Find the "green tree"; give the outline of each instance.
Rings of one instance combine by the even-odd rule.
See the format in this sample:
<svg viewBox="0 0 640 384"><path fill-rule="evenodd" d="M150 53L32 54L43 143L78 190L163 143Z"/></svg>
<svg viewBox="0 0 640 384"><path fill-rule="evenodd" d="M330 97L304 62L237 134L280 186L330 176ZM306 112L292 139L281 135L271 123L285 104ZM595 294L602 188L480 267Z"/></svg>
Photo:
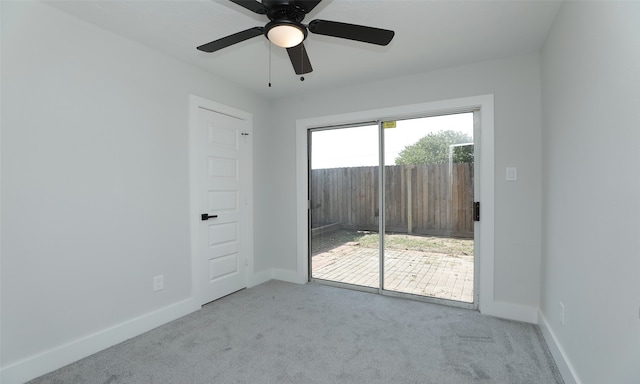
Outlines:
<svg viewBox="0 0 640 384"><path fill-rule="evenodd" d="M441 164L449 162L449 151L451 145L456 144L472 143L473 139L464 132L447 130L428 134L415 143L404 148L399 154L395 161L395 165L426 164ZM453 146L453 163L473 163L473 145Z"/></svg>

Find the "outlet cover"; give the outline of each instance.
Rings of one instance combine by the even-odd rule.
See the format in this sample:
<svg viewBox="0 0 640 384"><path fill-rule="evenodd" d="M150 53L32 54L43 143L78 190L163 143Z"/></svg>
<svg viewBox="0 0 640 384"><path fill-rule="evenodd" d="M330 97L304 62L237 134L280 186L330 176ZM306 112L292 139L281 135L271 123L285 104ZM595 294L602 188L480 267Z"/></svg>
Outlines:
<svg viewBox="0 0 640 384"><path fill-rule="evenodd" d="M516 181L517 179L517 168L515 167L507 167L506 170L506 180L509 181Z"/></svg>
<svg viewBox="0 0 640 384"><path fill-rule="evenodd" d="M162 275L157 275L159 276L155 276L153 280L153 291L158 291L163 289L164 287L164 276Z"/></svg>

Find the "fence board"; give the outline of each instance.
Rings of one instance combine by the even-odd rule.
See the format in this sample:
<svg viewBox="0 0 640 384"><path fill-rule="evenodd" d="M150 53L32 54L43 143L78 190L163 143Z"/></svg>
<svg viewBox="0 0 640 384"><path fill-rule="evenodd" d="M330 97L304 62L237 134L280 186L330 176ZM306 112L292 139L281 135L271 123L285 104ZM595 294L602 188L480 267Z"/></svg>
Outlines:
<svg viewBox="0 0 640 384"><path fill-rule="evenodd" d="M473 233L472 208L473 198L473 164L458 163L437 165L385 166L385 210L387 230L397 232L407 232L407 207L411 207L413 233L422 234L450 235L460 237L471 237ZM310 179L311 219L313 227L339 222L346 228L378 231L379 214L377 185L379 178L378 167L353 167L312 170ZM410 194L412 203L406 202ZM412 189L409 195L407 188Z"/></svg>

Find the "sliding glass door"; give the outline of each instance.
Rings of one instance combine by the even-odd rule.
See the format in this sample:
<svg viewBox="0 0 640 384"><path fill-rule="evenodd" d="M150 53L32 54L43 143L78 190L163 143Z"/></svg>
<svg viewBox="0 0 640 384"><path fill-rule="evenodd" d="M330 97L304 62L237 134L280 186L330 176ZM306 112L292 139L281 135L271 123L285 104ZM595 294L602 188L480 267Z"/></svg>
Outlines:
<svg viewBox="0 0 640 384"><path fill-rule="evenodd" d="M467 303L474 302L475 271L473 209L474 185L474 112L383 122L358 126L328 128L309 131L310 277L314 281L353 286L366 290Z"/></svg>
<svg viewBox="0 0 640 384"><path fill-rule="evenodd" d="M372 288L379 288L380 260L378 233L379 228L378 189L379 178L378 125L366 125L309 131L310 149L309 195L310 201L310 278Z"/></svg>
<svg viewBox="0 0 640 384"><path fill-rule="evenodd" d="M385 169L384 174L385 205L384 230L384 259L383 290L472 303L474 295L474 259L473 222L472 216L474 168L473 113L467 113L389 122L383 125Z"/></svg>

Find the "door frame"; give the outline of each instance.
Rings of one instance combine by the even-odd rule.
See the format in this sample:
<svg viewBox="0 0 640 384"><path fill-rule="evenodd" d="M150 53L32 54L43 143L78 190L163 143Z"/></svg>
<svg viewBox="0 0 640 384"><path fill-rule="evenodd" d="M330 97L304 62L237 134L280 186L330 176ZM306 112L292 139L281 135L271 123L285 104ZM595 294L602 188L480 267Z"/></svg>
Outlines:
<svg viewBox="0 0 640 384"><path fill-rule="evenodd" d="M475 277L478 288L475 293L474 307L478 308L482 313L491 313L495 307L494 296L494 180L495 176L494 145L494 94L484 95L371 110L358 112L296 120L297 228L297 278L299 283L306 283L309 279L309 243L308 236L309 204L308 175L308 147L307 130L314 128L345 125L366 121L383 121L408 118L433 116L471 111L475 109L480 110L480 136L474 139L478 144L479 160L480 165L476 171L479 179L479 188L475 200L481 202L482 210L481 221L474 224L474 231L477 235L475 247L480 256Z"/></svg>
<svg viewBox="0 0 640 384"><path fill-rule="evenodd" d="M200 212L201 208L199 191L201 187L198 176L197 151L198 110L202 108L239 119L245 122L244 132L249 133L241 139L245 141L245 150L240 160L241 173L240 210L240 217L241 223L239 236L241 253L244 258L245 267L244 286L250 287L250 277L254 268L254 259L253 246L254 242L253 215L253 147L252 141L253 133L253 114L194 95L189 95L189 140L188 144L189 162L189 193L190 201L189 218L190 240L191 278L191 296L199 306L203 305L201 287L203 283L198 279L200 234L199 227L201 223Z"/></svg>

